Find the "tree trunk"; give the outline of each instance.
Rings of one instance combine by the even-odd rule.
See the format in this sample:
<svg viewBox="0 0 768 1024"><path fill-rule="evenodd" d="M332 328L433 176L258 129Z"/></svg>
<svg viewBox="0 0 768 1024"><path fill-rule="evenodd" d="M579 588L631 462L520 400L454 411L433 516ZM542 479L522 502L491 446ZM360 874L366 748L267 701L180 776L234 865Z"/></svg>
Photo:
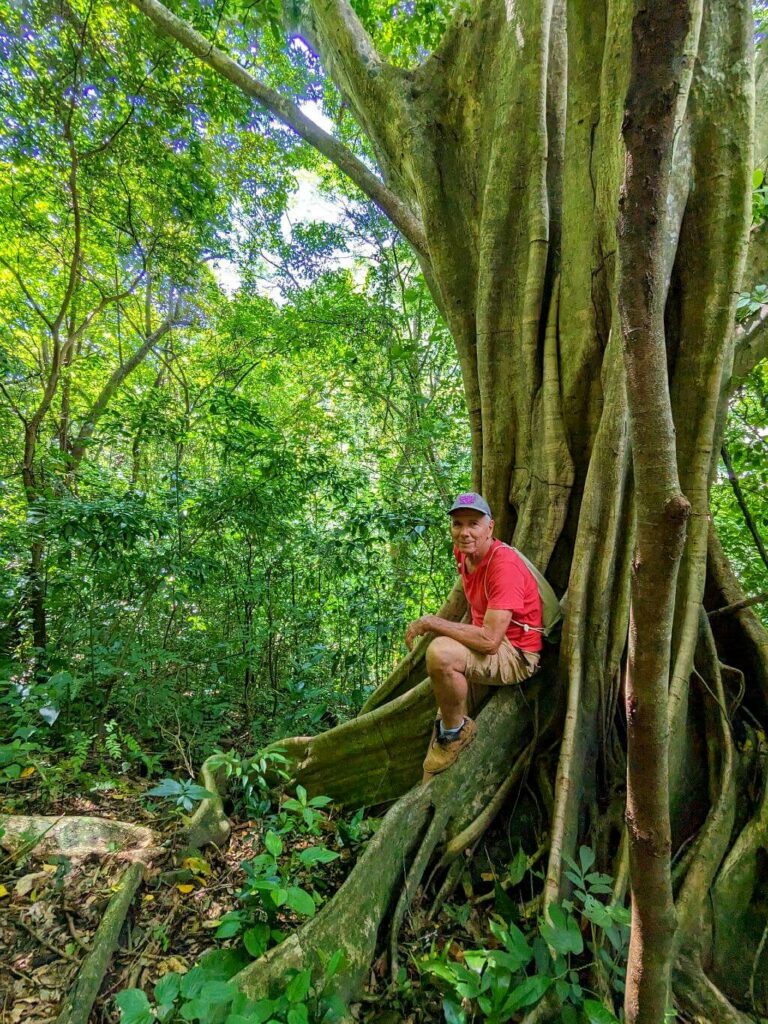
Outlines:
<svg viewBox="0 0 768 1024"><path fill-rule="evenodd" d="M278 97L154 0L132 0L161 27L337 161L413 242L436 302L450 327L461 363L470 418L474 487L485 494L495 514L498 535L522 549L569 598L558 662L539 684L548 701L563 692L560 718L553 705L539 720L559 724L561 740L556 768L545 907L563 895L563 857L584 840L600 851L604 867L623 873L622 817L627 767L621 681L632 603L634 682L644 675L669 696L647 723L656 742L668 728L668 767L654 776L656 825L666 807L661 775L669 778L668 826L661 822L661 849L691 846L675 895L676 928L665 880L659 926L678 961L672 984L689 1006L696 993L726 1021L738 1017L712 979L734 1000L747 1004L750 993L731 985L711 929L698 927L704 908L722 884L720 906L734 919L759 924L749 906L764 812L754 799L739 824L744 853L736 855L733 812L740 776L729 724L707 694L723 692L731 719L740 713L728 688L741 673L744 708L766 722L766 642L749 608L712 625L702 620L708 541L709 486L715 468L732 364L734 307L745 259L749 225L754 86L751 7L743 0L693 1L676 37L675 94L667 97L665 150L648 152L649 139L627 140L641 174L664 164L650 217L632 224L631 237L652 256L654 366L624 364L619 308L617 213L625 162L622 121L631 74L633 5L627 0L483 0L459 9L435 52L412 70L383 62L346 0L311 0L301 25L370 140L384 179L374 188L361 170L311 133ZM286 741L297 780L354 807L401 798L339 895L307 927L246 971L241 982L253 993L304 953L318 962L342 940L351 954L345 989L354 991L376 949L397 950L391 939L434 851L447 853L488 824L483 811L531 745L530 708L499 692L480 715L478 744L446 776L415 790L433 706L423 671L423 642L369 700L361 717L317 738ZM721 566L710 561L713 607L739 600ZM654 632L653 594L661 595L662 632ZM624 248L623 281L633 272L633 250ZM732 887L721 872L731 862L742 881ZM644 862L633 855L634 891ZM463 603L454 595L449 613L459 619ZM655 543L658 526L669 533L669 543ZM662 954L661 974L670 971L670 953Z"/></svg>

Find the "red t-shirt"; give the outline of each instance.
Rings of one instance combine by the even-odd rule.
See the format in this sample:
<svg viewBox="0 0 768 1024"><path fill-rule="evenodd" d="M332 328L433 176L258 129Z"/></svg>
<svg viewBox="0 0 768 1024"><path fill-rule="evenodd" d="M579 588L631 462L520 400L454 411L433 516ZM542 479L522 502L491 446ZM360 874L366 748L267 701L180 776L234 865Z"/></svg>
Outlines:
<svg viewBox="0 0 768 1024"><path fill-rule="evenodd" d="M482 626L487 609L512 611L512 618L522 625L511 622L505 634L510 642L520 649L535 652L542 649L542 634L534 629L525 630L524 625L542 628L542 604L536 581L516 552L498 540L494 540L488 552L472 572L467 572L464 564L465 556L454 547L454 553L466 597L470 607L473 625Z"/></svg>

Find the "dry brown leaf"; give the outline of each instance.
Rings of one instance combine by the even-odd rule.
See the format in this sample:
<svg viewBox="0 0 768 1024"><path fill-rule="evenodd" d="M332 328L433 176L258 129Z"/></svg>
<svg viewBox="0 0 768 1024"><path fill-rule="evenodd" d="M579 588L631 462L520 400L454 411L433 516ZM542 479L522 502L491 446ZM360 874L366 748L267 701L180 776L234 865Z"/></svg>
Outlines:
<svg viewBox="0 0 768 1024"><path fill-rule="evenodd" d="M43 871L26 874L18 879L14 887L15 895L23 897L31 893L35 890L47 884L50 880L48 872Z"/></svg>
<svg viewBox="0 0 768 1024"><path fill-rule="evenodd" d="M161 961L157 965L157 970L158 976L162 976L168 973L186 973L189 969L188 965L185 960L175 955Z"/></svg>

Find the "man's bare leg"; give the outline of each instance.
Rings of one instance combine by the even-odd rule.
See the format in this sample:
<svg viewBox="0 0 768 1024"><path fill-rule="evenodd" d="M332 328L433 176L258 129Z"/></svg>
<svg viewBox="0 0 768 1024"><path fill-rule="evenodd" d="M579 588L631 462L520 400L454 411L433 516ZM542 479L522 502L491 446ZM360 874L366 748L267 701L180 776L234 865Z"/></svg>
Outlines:
<svg viewBox="0 0 768 1024"><path fill-rule="evenodd" d="M468 683L464 674L467 658L467 650L461 643L446 637L437 637L428 647L426 655L426 664L437 703L441 711L444 729L459 729L467 715Z"/></svg>

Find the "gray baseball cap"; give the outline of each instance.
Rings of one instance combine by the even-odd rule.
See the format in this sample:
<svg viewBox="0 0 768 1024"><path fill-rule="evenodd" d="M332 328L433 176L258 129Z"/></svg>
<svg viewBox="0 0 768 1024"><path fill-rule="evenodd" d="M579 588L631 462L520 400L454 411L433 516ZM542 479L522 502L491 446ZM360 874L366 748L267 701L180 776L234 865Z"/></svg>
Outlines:
<svg viewBox="0 0 768 1024"><path fill-rule="evenodd" d="M492 518L491 510L486 500L479 494L475 492L470 492L458 495L448 512L450 514L456 511L467 510L475 510Z"/></svg>

